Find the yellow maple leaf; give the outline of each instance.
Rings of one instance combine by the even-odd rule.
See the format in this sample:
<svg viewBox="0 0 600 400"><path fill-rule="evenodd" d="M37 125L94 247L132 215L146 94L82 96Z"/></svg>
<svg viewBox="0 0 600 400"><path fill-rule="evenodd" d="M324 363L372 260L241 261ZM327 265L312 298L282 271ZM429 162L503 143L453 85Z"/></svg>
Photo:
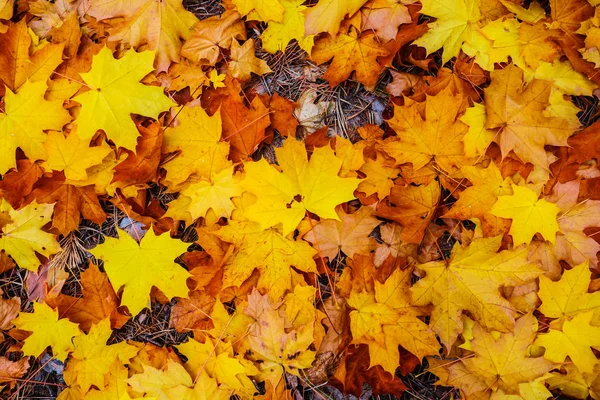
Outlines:
<svg viewBox="0 0 600 400"><path fill-rule="evenodd" d="M26 339L22 349L25 355L31 355L37 357L49 346L52 348L53 356L63 362L74 349L72 338L82 334L77 325L65 318L59 319L58 311L53 310L47 304L34 302L32 313L21 312L13 322L16 327L33 333Z"/></svg>
<svg viewBox="0 0 600 400"><path fill-rule="evenodd" d="M317 35L321 33L326 32L333 36L337 34L341 24L346 15L351 16L357 12L368 0L319 0L316 5L305 10L305 30L307 35Z"/></svg>
<svg viewBox="0 0 600 400"><path fill-rule="evenodd" d="M595 317L600 314L600 292L589 293L588 288L591 282L592 273L589 269L589 263L586 261L569 270L564 271L560 281L555 282L544 275L540 276L540 285L538 295L542 302L538 309L547 317L564 319L573 317L582 312L595 311Z"/></svg>
<svg viewBox="0 0 600 400"><path fill-rule="evenodd" d="M143 373L133 375L126 381L135 392L147 394L144 398L153 396L160 400L171 400L168 394L168 390L181 386L189 388L193 387L193 382L190 376L182 365L168 358L165 369L164 370L158 369L149 365L143 365Z"/></svg>
<svg viewBox="0 0 600 400"><path fill-rule="evenodd" d="M175 0L134 0L126 2L127 6L121 9L123 12L120 18L115 18L115 22L109 20L109 29L110 34L109 41L129 44L135 48L145 47L144 49L156 51L156 68L159 72L166 71L172 62L179 62L182 44L190 35L190 28L199 21L193 14L185 9L181 1Z"/></svg>
<svg viewBox="0 0 600 400"><path fill-rule="evenodd" d="M178 152L176 157L164 164L164 168L167 170L166 183L172 191L191 177L209 179L213 174L217 174L232 164L228 159L230 144L221 140L222 126L220 113L218 112L209 117L202 107L186 105L178 114L174 124L164 131L163 153Z"/></svg>
<svg viewBox="0 0 600 400"><path fill-rule="evenodd" d="M377 157L376 160L369 159L360 167L360 171L366 175L366 178L361 181L358 187L359 191L364 192L366 196L370 196L373 194L377 193L377 197L381 200L388 196L394 184L393 180L399 177L400 169L393 166L383 157Z"/></svg>
<svg viewBox="0 0 600 400"><path fill-rule="evenodd" d="M135 240L125 231L117 229L119 238L105 237L105 242L89 250L95 257L104 260L104 268L116 293L123 287L122 304L127 306L132 315L136 315L149 304L151 288L154 286L161 290L167 297L188 297L188 289L185 281L192 275L173 261L187 250L188 244L176 239L172 239L168 233L157 236L151 228L139 243Z"/></svg>
<svg viewBox="0 0 600 400"><path fill-rule="evenodd" d="M480 0L453 0L450 3L444 0L422 0L422 6L421 13L436 18L436 21L428 23L429 30L414 42L415 45L425 47L429 54L443 47L442 64L446 63L453 57L458 56L463 43L469 40L477 28L477 22L481 19L480 6Z"/></svg>
<svg viewBox="0 0 600 400"><path fill-rule="evenodd" d="M351 73L355 70L356 80L362 83L368 88L372 89L376 84L380 74L383 70L383 66L377 62L377 57L382 56L386 56L388 52L376 39L375 35L371 33L359 34L353 29L347 34L340 34L336 36L330 36L317 40L311 54L311 58L319 65L333 59L323 76L329 83L332 88L350 77Z"/></svg>
<svg viewBox="0 0 600 400"><path fill-rule="evenodd" d="M221 228L216 234L224 241L235 244L236 250L225 263L224 268L223 283L224 287L241 285L251 274L256 267L261 273L257 284L257 288L266 290L273 299L277 299L283 295L286 290L292 288L292 275L291 266L306 272L317 272L313 257L318 253L309 244L301 240L297 241L284 236L274 228L262 230L257 223L230 221L228 225Z"/></svg>
<svg viewBox="0 0 600 400"><path fill-rule="evenodd" d="M257 162L245 164L246 177L242 184L247 191L257 196L257 202L249 206L244 216L259 223L263 229L282 223L284 236L288 234L296 228L307 210L325 218L339 220L334 207L354 198L353 193L360 181L354 178L340 178L338 174L343 162L334 155L329 147L315 148L308 162L304 144L292 138L284 142L284 146L275 150L282 172L280 172L263 159Z"/></svg>
<svg viewBox="0 0 600 400"><path fill-rule="evenodd" d="M216 381L209 376L206 371L202 371L197 376L193 389L182 385L169 389L165 390L165 393L169 399L187 400L229 400L232 396L231 391L219 386ZM145 400L148 397L144 397Z"/></svg>
<svg viewBox="0 0 600 400"><path fill-rule="evenodd" d="M374 294L364 292L360 293L353 292L348 300L348 304L356 310L350 312L350 325L354 343L364 343L369 345L370 366L380 365L387 371L394 374L399 362L398 346L402 346L420 359L427 355L436 354L439 350L439 344L432 329L416 317L422 314L417 308L411 306L409 290L412 276L412 269L408 267L405 271L398 269L382 284L376 280Z"/></svg>
<svg viewBox="0 0 600 400"><path fill-rule="evenodd" d="M517 186L512 184L513 194L509 195L499 196L497 200L492 207L490 212L494 215L499 217L512 219L510 231L515 246L525 243L528 244L536 233L540 233L547 241L554 243L556 238L556 234L559 230L557 219L557 215L560 210L557 205L544 199L539 199L535 191L526 187Z"/></svg>
<svg viewBox="0 0 600 400"><path fill-rule="evenodd" d="M267 27L261 35L262 43L262 48L266 51L273 54L279 51L285 52L287 46L291 41L295 39L303 50L310 54L312 48L314 44L314 35L305 36L305 21L304 10L308 7L301 5L305 2L301 0L279 0L284 9L283 18L281 22L270 21Z"/></svg>
<svg viewBox="0 0 600 400"><path fill-rule="evenodd" d="M49 170L60 171L64 171L66 179L79 180L88 180L86 169L96 165L100 164L106 155L111 152L110 147L102 145L102 146L89 147L87 142L81 139L75 132L71 132L66 138L62 133L52 131L48 135L45 146L48 156L43 166Z"/></svg>
<svg viewBox="0 0 600 400"><path fill-rule="evenodd" d="M564 364L561 369L566 370L566 374L559 371L550 373L552 374L546 381L550 390L554 390L559 389L562 395L580 399L586 399L590 397L594 399L600 398L600 364L596 365L593 373L581 373L575 365L571 364Z"/></svg>
<svg viewBox="0 0 600 400"><path fill-rule="evenodd" d="M205 217L207 212L211 209L217 218L221 217L230 218L234 205L230 198L241 195L243 190L240 184L239 174L234 176L233 171L233 167L229 167L214 175L210 181L200 180L202 181L191 183L182 189L178 198L168 204L168 210L164 217L171 217L177 220L183 220L189 225L195 220L201 217Z"/></svg>
<svg viewBox="0 0 600 400"><path fill-rule="evenodd" d="M6 88L4 112L0 114L0 163L0 174L5 174L9 169L17 167L15 151L20 148L31 161L45 159L47 155L44 146L47 136L43 130L50 130L61 131L63 126L69 122L71 118L67 110L62 107L62 101L48 101L43 98L47 88L45 81L34 82L26 82L20 87L18 93L13 93L10 89Z"/></svg>
<svg viewBox="0 0 600 400"><path fill-rule="evenodd" d="M514 308L509 301L502 297L499 288L503 286L513 286L529 282L544 272L537 266L527 262L527 249L498 251L502 241L502 236L476 239L464 249L458 244L453 247L451 258L447 262L437 261L417 265L418 269L424 271L426 275L414 285L411 291L413 305L420 306L433 305L430 326L439 335L448 352L463 329L463 323L461 317L463 311L469 311L471 316L485 328L503 332L510 332L514 325Z"/></svg>
<svg viewBox="0 0 600 400"><path fill-rule="evenodd" d="M578 314L571 320L563 322L562 330L549 329L548 333L540 334L534 344L546 348L544 355L546 359L556 363L563 363L568 356L575 366L583 373L592 373L595 365L599 362L591 348L600 349L600 327L589 325L595 311L586 311Z"/></svg>
<svg viewBox="0 0 600 400"><path fill-rule="evenodd" d="M554 364L541 357L535 358L530 356L528 350L536 336L538 323L536 319L530 313L518 319L512 332L497 335L493 332L486 332L479 324L475 325L473 331L475 338L472 343L474 356L468 357L429 369L431 372L442 377L445 368L448 375L443 383L460 388L468 397L477 393L485 394L487 392L509 394L519 394L521 390L521 384L531 382L553 368ZM524 399L534 399L531 397L524 397ZM476 398L488 398L474 396Z"/></svg>
<svg viewBox="0 0 600 400"><path fill-rule="evenodd" d="M104 388L104 377L109 371L115 360L118 359L125 364L138 353L138 348L127 344L126 342L122 342L107 346L107 342L112 334L112 330L110 324L110 319L107 318L92 327L87 335L79 335L73 339L73 343L74 349L64 374L73 376L72 382L79 385L84 393L94 386L100 389Z"/></svg>
<svg viewBox="0 0 600 400"><path fill-rule="evenodd" d="M243 16L250 14L249 19L262 21L266 22L270 21L281 22L283 18L284 8L279 0L231 0L240 14Z"/></svg>
<svg viewBox="0 0 600 400"><path fill-rule="evenodd" d="M511 64L505 68L491 72L492 82L488 88L484 89L486 112L487 117L485 127L489 129L498 129L498 135L496 140L499 144L504 158L511 150L524 162L529 162L541 168L548 169L549 162L544 145L567 146L567 140L574 132L572 125L565 119L560 117L543 115L543 111L549 104L550 93L552 84L541 80L534 79L524 87L523 83L523 70Z"/></svg>
<svg viewBox="0 0 600 400"><path fill-rule="evenodd" d="M228 69L232 76L243 82L250 80L251 76L251 72L259 76L272 72L265 60L255 57L255 45L253 39L249 39L240 46L238 42L234 40L231 46L230 60L228 64Z"/></svg>
<svg viewBox="0 0 600 400"><path fill-rule="evenodd" d="M0 234L0 250L11 256L20 268L26 269L32 271L37 272L40 262L36 255L38 253L47 257L60 251L60 246L54 235L40 230L44 225L50 221L54 208L54 204L39 204L35 201L19 210L14 210L6 200L0 198L0 213L7 213L10 221L2 226Z"/></svg>
<svg viewBox="0 0 600 400"><path fill-rule="evenodd" d="M483 155L494 138L496 134L496 130L490 130L485 128L486 114L485 106L479 103L475 103L472 107L467 108L464 114L458 119L462 122L469 126L467 133L463 136L464 150L466 157L475 157Z"/></svg>
<svg viewBox="0 0 600 400"><path fill-rule="evenodd" d="M85 141L90 140L99 129L103 129L108 138L114 141L117 146L135 151L137 139L140 135L130 114L137 114L157 119L159 113L177 105L165 95L162 88L143 85L140 81L143 77L153 70L154 51L147 51L140 53L131 50L118 60L113 57L112 52L108 47L103 47L98 54L94 56L91 71L81 74L88 90L72 98L81 104L81 110L76 120L78 128L76 133Z"/></svg>
<svg viewBox="0 0 600 400"><path fill-rule="evenodd" d="M253 373L252 369L248 369L241 363L239 359L233 356L233 350L230 345L219 341L206 340L205 344L194 340L189 341L178 345L177 348L188 360L184 366L192 377L200 376L203 372L212 378L225 389L235 390L235 392L246 397L252 397L256 390L254 385L248 376L248 373Z"/></svg>
<svg viewBox="0 0 600 400"><path fill-rule="evenodd" d="M394 106L394 117L387 122L398 136L389 138L377 147L395 159L397 164L412 163L414 169L419 170L433 160L444 171L450 172L455 168L465 162L463 138L469 128L457 118L462 110L464 100L462 95L453 96L449 87L435 96L427 96L425 103L419 103L407 100L406 105L401 107Z"/></svg>

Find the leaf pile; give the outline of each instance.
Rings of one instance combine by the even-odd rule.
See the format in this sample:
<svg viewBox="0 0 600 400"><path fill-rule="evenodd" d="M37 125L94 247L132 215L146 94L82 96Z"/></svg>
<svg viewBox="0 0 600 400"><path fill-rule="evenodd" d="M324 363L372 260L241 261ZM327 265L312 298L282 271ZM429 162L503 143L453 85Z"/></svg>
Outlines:
<svg viewBox="0 0 600 400"><path fill-rule="evenodd" d="M0 330L0 388L3 398L136 399L318 398L369 393L401 396L416 366L466 399L546 399L559 394L581 399L600 397L600 286L597 254L600 250L600 124L595 107L600 65L600 2L592 0L523 1L517 0L228 0L196 3L177 0L0 0Z"/></svg>

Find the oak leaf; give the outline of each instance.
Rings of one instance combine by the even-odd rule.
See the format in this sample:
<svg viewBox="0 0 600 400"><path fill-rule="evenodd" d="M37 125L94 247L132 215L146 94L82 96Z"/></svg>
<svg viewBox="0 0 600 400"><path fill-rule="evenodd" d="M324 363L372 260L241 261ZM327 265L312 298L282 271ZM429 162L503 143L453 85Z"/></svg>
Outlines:
<svg viewBox="0 0 600 400"><path fill-rule="evenodd" d="M104 377L109 371L113 362L117 359L126 364L137 354L138 348L130 345L124 342L108 345L106 344L112 334L110 319L105 319L92 326L88 334L76 336L73 340L74 349L65 372L66 376L70 374L75 378L71 380L79 385L83 392L87 392L93 385L100 389L104 388Z"/></svg>
<svg viewBox="0 0 600 400"><path fill-rule="evenodd" d="M17 93L13 93L10 89L6 89L4 112L0 114L0 153L4 156L0 157L0 174L4 174L11 168L17 167L15 151L20 148L31 161L45 159L47 155L44 146L47 136L45 130L61 131L63 126L68 123L71 119L67 110L62 107L62 101L48 101L43 98L47 88L45 81L25 82L19 89Z"/></svg>
<svg viewBox="0 0 600 400"><path fill-rule="evenodd" d="M168 298L176 297L187 297L188 293L186 281L190 274L173 260L186 251L188 244L176 239L172 239L168 233L156 235L153 229L149 230L139 243L126 232L117 228L119 238L106 237L105 242L90 250L94 256L104 261L104 268L112 285L117 293L123 287L122 304L127 306L132 315L136 315L149 305L151 287L155 286L162 291ZM140 273L140 268L144 268L144 273Z"/></svg>
<svg viewBox="0 0 600 400"><path fill-rule="evenodd" d="M526 187L517 186L512 184L513 195L501 195L493 205L490 212L494 215L499 217L512 219L510 231L515 246L525 243L528 244L536 233L540 233L545 240L555 243L557 233L559 229L557 221L557 215L559 211L558 206L544 199L539 199L535 191Z"/></svg>
<svg viewBox="0 0 600 400"><path fill-rule="evenodd" d="M137 114L157 119L159 112L167 110L176 104L164 95L162 88L146 86L140 83L141 79L153 70L152 64L155 52L147 51L140 53L130 50L121 59L115 59L109 47L103 47L98 54L94 56L91 71L81 74L88 90L72 98L81 104L81 110L75 122L78 126L77 133L83 140L88 140L93 137L97 130L102 129L108 138L114 141L118 147L135 150L139 133L130 114Z"/></svg>
<svg viewBox="0 0 600 400"><path fill-rule="evenodd" d="M463 311L469 311L471 316L485 328L502 332L510 332L514 326L515 308L501 295L500 287L514 286L531 281L544 272L538 266L527 262L527 249L498 251L503 237L498 237L476 239L469 245L463 248L458 244L453 247L451 259L446 262L437 261L416 265L419 270L424 271L426 275L411 288L412 304L418 306L433 305L430 324L449 352L457 337L463 331L463 323L461 317Z"/></svg>
<svg viewBox="0 0 600 400"><path fill-rule="evenodd" d="M333 60L323 75L332 88L350 77L351 73L355 70L356 80L362 83L368 88L373 89L378 80L379 74L383 71L383 67L377 61L377 57L386 56L389 52L379 44L373 33L367 33L359 35L354 29L348 34L340 34L336 36L330 36L316 41L311 56L312 60L318 64L322 64L332 59Z"/></svg>
<svg viewBox="0 0 600 400"><path fill-rule="evenodd" d="M40 230L44 225L49 222L54 208L54 204L38 204L35 201L19 210L14 210L4 199L0 199L0 213L7 213L10 220L1 228L0 243L0 250L13 258L19 267L30 271L37 272L40 262L35 253L47 257L58 252L60 247L54 235Z"/></svg>
<svg viewBox="0 0 600 400"><path fill-rule="evenodd" d="M82 334L77 325L65 318L60 319L58 312L49 307L48 304L33 302L33 313L27 313L21 312L13 322L17 328L32 332L32 334L26 339L22 349L25 355L32 355L36 357L40 356L45 349L49 346L52 348L53 356L63 362L74 349L72 338Z"/></svg>

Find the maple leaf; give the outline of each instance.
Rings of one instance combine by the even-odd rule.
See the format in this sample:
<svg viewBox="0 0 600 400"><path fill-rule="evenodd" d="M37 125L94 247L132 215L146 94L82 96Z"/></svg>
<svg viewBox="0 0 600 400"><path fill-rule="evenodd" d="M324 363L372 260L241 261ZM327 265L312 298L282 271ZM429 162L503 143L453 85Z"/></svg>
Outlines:
<svg viewBox="0 0 600 400"><path fill-rule="evenodd" d="M201 343L195 340L190 340L179 345L177 347L189 360L184 364L191 376L195 377L205 373L216 381L224 389L228 388L250 397L256 392L254 385L247 375L253 368L249 372L242 362L233 356L233 350L230 345L220 342L214 342L208 339L205 343Z"/></svg>
<svg viewBox="0 0 600 400"><path fill-rule="evenodd" d="M490 212L499 217L508 218L512 219L510 231L515 246L523 243L528 244L534 235L539 232L544 238L544 239L554 243L559 229L557 221L557 215L559 211L558 206L543 199L539 199L536 193L531 189L512 184L513 194L509 195L499 196L497 200L492 207Z"/></svg>
<svg viewBox="0 0 600 400"><path fill-rule="evenodd" d="M433 305L430 324L448 351L464 327L461 318L462 311L469 311L471 316L485 328L503 332L512 331L514 324L514 307L500 294L499 287L514 286L531 281L544 272L538 266L527 262L527 249L498 251L502 240L501 235L496 237L476 239L464 249L457 244L453 247L451 259L446 262L435 261L417 265L418 269L424 271L426 275L414 285L411 291L413 305L420 306Z"/></svg>
<svg viewBox="0 0 600 400"><path fill-rule="evenodd" d="M392 166L384 157L379 157L375 160L367 159L360 169L367 177L361 181L358 187L358 191L364 192L367 197L377 193L379 199L383 199L389 195L391 190L394 185L394 179L398 177L401 170Z"/></svg>
<svg viewBox="0 0 600 400"><path fill-rule="evenodd" d="M28 201L33 198L40 203L54 204L54 211L52 221L52 226L60 233L65 235L74 230L78 230L81 213L85 218L100 224L106 219L106 215L99 202L93 186L78 187L73 185L66 184L63 174L53 174L53 177L42 177L36 184L33 191L25 200Z"/></svg>
<svg viewBox="0 0 600 400"><path fill-rule="evenodd" d="M154 397L159 400L170 400L168 391L181 385L189 388L193 386L192 380L187 372L181 364L169 359L164 370L158 369L149 365L143 365L143 373L136 374L127 379L127 383L137 392L147 394Z"/></svg>
<svg viewBox="0 0 600 400"><path fill-rule="evenodd" d="M198 375L193 388L188 388L182 385L176 387L171 389L167 389L165 392L168 398L173 399L175 398L181 400L228 400L232 397L230 391L217 385L216 381L210 377L207 373L203 371Z"/></svg>
<svg viewBox="0 0 600 400"><path fill-rule="evenodd" d="M544 357L548 360L557 363L562 363L568 355L574 364L582 373L591 373L597 363L596 357L590 347L600 348L600 327L592 326L590 324L594 311L586 311L578 314L572 319L564 322L561 330L550 329L547 333L539 335L534 344L545 347Z"/></svg>
<svg viewBox="0 0 600 400"><path fill-rule="evenodd" d="M411 22L412 19L407 7L403 4L403 0L371 0L366 3L361 11L362 22L361 25L361 31L373 29L381 39L385 42L395 39L399 25Z"/></svg>
<svg viewBox="0 0 600 400"><path fill-rule="evenodd" d="M27 159L20 160L17 160L17 169L9 172L1 177L3 178L0 182L0 197L7 201L14 209L19 208L27 195L31 192L36 182L42 175L43 171L39 164L34 162L33 163Z"/></svg>
<svg viewBox="0 0 600 400"><path fill-rule="evenodd" d="M369 344L370 366L381 365L385 370L394 375L399 362L398 346L402 346L420 359L429 354L436 354L439 348L439 344L433 331L423 322L417 318L421 314L418 310L410 305L410 298L409 289L413 269L409 268L403 271L398 269L382 284L375 281L375 294L359 293L353 292L348 300L348 304L356 310L350 313L351 327L354 343L360 343Z"/></svg>
<svg viewBox="0 0 600 400"><path fill-rule="evenodd" d="M57 308L60 314L67 317L72 321L79 324L80 328L85 331L89 331L93 324L98 324L103 320L108 317L116 328L120 327L130 318L118 313L119 300L105 273L100 272L99 268L95 264L91 263L88 269L81 273L80 280L83 290L83 297L79 298L61 294L56 299L45 299L52 306Z"/></svg>
<svg viewBox="0 0 600 400"><path fill-rule="evenodd" d="M195 62L208 62L209 65L215 65L220 55L220 48L229 49L232 43L235 39L246 40L246 29L240 15L237 12L227 11L221 15L210 17L195 24L192 32L189 38L182 47L181 55Z"/></svg>
<svg viewBox="0 0 600 400"><path fill-rule="evenodd" d="M530 313L518 319L512 332L496 335L487 332L476 323L474 333L473 347L474 357L462 360L447 367L449 374L447 384L461 388L467 396L482 391L502 391L506 393L514 393L518 391L520 384L529 382L542 375L554 367L554 364L543 359L530 357L528 351L537 334L537 321ZM438 374L438 370L434 367L430 372Z"/></svg>
<svg viewBox="0 0 600 400"><path fill-rule="evenodd" d="M377 215L397 222L405 228L402 230L401 237L403 242L419 244L422 240L427 226L433 217L441 194L439 182L433 181L427 185L415 186L409 185L405 186L396 184L391 190L389 198L389 203L393 203L393 207L385 203L380 203L377 208Z"/></svg>
<svg viewBox="0 0 600 400"><path fill-rule="evenodd" d="M36 357L40 356L45 349L50 346L54 355L58 360L63 361L67 358L68 354L74 350L74 346L71 339L81 334L77 325L64 318L59 319L58 311L52 310L47 304L34 302L33 305L33 313L27 313L21 312L13 322L16 327L33 333L26 339L22 349L25 355L32 355Z"/></svg>
<svg viewBox="0 0 600 400"><path fill-rule="evenodd" d="M8 213L9 221L1 227L0 240L0 250L13 258L20 268L26 269L37 273L40 262L36 253L47 257L58 252L61 249L54 235L40 230L44 225L49 222L54 206L53 204L48 205L38 204L35 201L19 210L14 210L4 199L0 199L0 213Z"/></svg>
<svg viewBox="0 0 600 400"><path fill-rule="evenodd" d="M548 158L544 149L544 145L567 146L567 139L573 133L573 129L567 120L560 117L543 115L544 109L549 105L549 101L551 85L544 81L533 79L523 88L523 71L511 63L505 69L491 72L492 82L488 88L484 89L486 112L487 117L485 127L489 129L500 129L498 141L504 158L512 150L521 160L547 169L549 164Z"/></svg>
<svg viewBox="0 0 600 400"><path fill-rule="evenodd" d="M87 143L80 138L75 132L71 132L66 138L62 133L53 131L48 133L48 136L44 144L48 156L43 166L49 170L60 171L64 171L65 179L82 180L86 180L88 177L86 169L101 163L104 158L111 150L109 146L103 146L89 147Z"/></svg>
<svg viewBox="0 0 600 400"><path fill-rule="evenodd" d="M368 88L373 89L383 68L377 61L377 57L386 56L389 52L379 44L376 39L374 34L367 33L359 35L355 30L351 30L349 34L340 34L336 36L330 36L316 41L311 56L312 60L319 64L324 63L334 58L323 76L329 83L332 88L348 78L354 70L356 74L356 80L362 83Z"/></svg>
<svg viewBox="0 0 600 400"><path fill-rule="evenodd" d="M230 221L229 225L221 228L216 234L224 241L235 244L237 249L224 265L223 287L241 285L251 274L256 267L261 273L257 284L257 288L266 290L273 299L279 298L286 290L293 288L291 266L306 272L317 272L313 258L318 252L307 243L302 241L295 241L284 236L274 228L262 230L258 224Z"/></svg>
<svg viewBox="0 0 600 400"><path fill-rule="evenodd" d="M220 113L223 123L222 139L231 143L231 151L230 156L232 160L237 161L248 159L254 153L258 146L265 138L265 130L270 124L269 111L257 96L250 102L250 107L246 107L239 96L229 96L222 105L220 109Z"/></svg>
<svg viewBox="0 0 600 400"><path fill-rule="evenodd" d="M44 146L47 136L43 131L48 130L61 131L63 126L68 123L71 119L67 110L62 107L62 101L48 101L43 98L47 88L45 81L38 82L25 82L19 89L17 93L13 93L10 89L6 89L4 112L0 114L0 158L0 174L4 174L11 168L17 167L15 152L19 147L31 161L47 158Z"/></svg>
<svg viewBox="0 0 600 400"><path fill-rule="evenodd" d="M88 140L93 137L97 130L102 129L108 138L114 141L118 147L135 150L137 139L139 134L130 114L138 114L157 119L159 112L167 110L176 104L164 95L162 88L146 86L140 83L141 79L153 70L152 63L155 52L147 51L140 53L129 51L120 59L115 59L109 47L103 47L98 54L94 56L91 71L80 74L88 90L72 98L81 104L81 110L76 120L78 126L77 133L83 140Z"/></svg>
<svg viewBox="0 0 600 400"><path fill-rule="evenodd" d="M104 377L109 371L113 362L118 359L125 364L138 353L138 349L124 342L108 345L106 344L112 333L109 319L104 319L97 324L92 326L87 335L79 335L73 339L73 343L74 349L64 374L75 376L72 382L76 382L84 392L87 392L92 385L98 388L104 388Z"/></svg>
<svg viewBox="0 0 600 400"><path fill-rule="evenodd" d="M178 114L175 123L165 131L163 146L163 153L178 152L177 156L163 165L167 172L167 185L174 189L191 177L208 179L231 165L228 156L230 150L227 142L221 140L222 127L220 112L210 117L200 106L186 106Z"/></svg>
<svg viewBox="0 0 600 400"><path fill-rule="evenodd" d="M251 76L251 72L259 76L270 73L272 72L266 61L256 57L254 53L255 45L253 39L249 39L240 46L237 41L233 40L230 50L230 60L228 64L228 69L232 76L243 82L250 80Z"/></svg>
<svg viewBox="0 0 600 400"><path fill-rule="evenodd" d="M110 20L102 21L110 24L108 29L110 33L109 41L129 44L135 48L145 47L143 49L156 51L156 71L166 71L172 62L179 62L182 43L190 36L190 29L198 20L193 14L185 9L181 1L173 0L135 0L127 3L126 7L122 8L123 13L118 17L114 23ZM95 16L93 11L89 14Z"/></svg>
<svg viewBox="0 0 600 400"><path fill-rule="evenodd" d="M246 178L242 184L247 191L257 196L257 202L249 207L245 214L250 219L258 222L263 229L282 223L283 234L287 235L295 229L307 210L325 218L339 220L334 210L335 206L354 198L353 193L359 183L358 179L337 177L342 161L335 156L330 148L315 148L309 162L303 143L290 138L284 142L284 146L275 150L280 167L283 172L280 172L263 159L255 163L249 163L245 164Z"/></svg>
<svg viewBox="0 0 600 400"><path fill-rule="evenodd" d="M39 40L35 34L30 35L28 31L27 23L24 19L19 22L10 25L5 33L0 34L0 46L3 50L0 54L0 78L7 88L14 92L27 82L45 82L52 74L55 69L63 60L63 50L66 44L62 43L55 44L51 43L40 44L33 42Z"/></svg>
<svg viewBox="0 0 600 400"><path fill-rule="evenodd" d="M285 52L287 46L291 41L295 39L301 48L310 54L312 48L314 44L314 35L305 36L305 19L304 12L307 8L301 0L280 0L280 4L284 7L283 17L281 22L270 21L267 27L261 35L262 43L262 48L269 53L275 53L279 51Z"/></svg>
<svg viewBox="0 0 600 400"><path fill-rule="evenodd" d="M269 302L269 295L261 296L259 292L255 290L248 296L248 307L244 313L255 320L248 329L248 340L253 353L251 357L255 360L260 360L259 368L266 379L276 388L283 377L284 372L299 376L299 370L307 368L313 363L315 352L307 349L313 341L313 325L309 324L297 329L286 332L284 319L280 315L277 308Z"/></svg>
<svg viewBox="0 0 600 400"><path fill-rule="evenodd" d="M491 209L500 196L511 195L513 192L512 187L508 178L504 179L498 167L492 162L485 168L481 168L474 166L464 166L460 169L465 178L469 180L473 185L461 192L457 200L449 211L443 216L449 218L468 219L477 218L482 219L489 215Z"/></svg>
<svg viewBox="0 0 600 400"><path fill-rule="evenodd" d="M188 291L185 280L191 275L174 262L175 258L186 251L188 244L171 238L169 234L155 235L153 228L149 230L139 243L123 230L117 228L118 238L106 237L105 242L90 250L95 257L104 260L104 268L116 293L123 287L122 304L127 306L132 315L136 315L149 304L150 296L150 290L154 286L162 291L168 297L187 297ZM143 268L145 273L140 273L139 268Z"/></svg>
<svg viewBox="0 0 600 400"><path fill-rule="evenodd" d="M348 257L353 258L355 254L367 254L376 247L376 240L369 236L380 222L374 216L374 210L372 207L364 206L360 208L355 212L351 214L344 212L342 208L338 206L337 211L340 220L322 220L315 225L303 238L314 245L312 246L319 251L322 256L327 257L332 261L341 250Z"/></svg>
<svg viewBox="0 0 600 400"><path fill-rule="evenodd" d="M307 35L316 35L325 32L333 36L337 34L341 24L346 15L351 16L357 12L368 0L319 0L316 5L305 10L305 31Z"/></svg>
<svg viewBox="0 0 600 400"><path fill-rule="evenodd" d="M395 159L397 164L412 163L414 169L419 170L433 160L442 169L448 172L465 162L464 147L462 140L467 130L467 126L457 118L463 107L463 99L461 95L453 96L449 89L445 89L436 96L427 96L425 103L408 102L402 107L394 106L394 117L388 121L389 126L395 131L398 136L386 139L378 148L382 150Z"/></svg>
<svg viewBox="0 0 600 400"><path fill-rule="evenodd" d="M175 219L183 220L188 224L201 217L205 217L207 212L210 210L218 217L230 218L234 205L230 198L242 195L243 190L240 184L239 176L233 174L233 167L229 167L214 175L210 181L201 181L193 183L181 190L179 197L169 204L169 208L164 217L172 217Z"/></svg>
<svg viewBox="0 0 600 400"><path fill-rule="evenodd" d="M17 361L12 361L7 358L2 356L0 359L0 368L1 374L0 379L0 383L12 383L23 376L26 373L30 366L28 358L23 358Z"/></svg>
<svg viewBox="0 0 600 400"><path fill-rule="evenodd" d="M443 47L442 60L443 65L453 57L458 56L462 45L466 41L470 40L481 16L478 0L453 0L451 6L443 0L423 0L421 13L436 18L436 21L428 23L429 30L414 42L415 45L425 47L428 53L430 54Z"/></svg>
<svg viewBox="0 0 600 400"><path fill-rule="evenodd" d="M545 276L540 276L540 286L538 295L542 302L538 309L547 317L564 319L574 317L580 313L584 312L597 310L600 305L600 292L589 293L588 288L591 282L591 273L589 269L589 263L586 261L569 270L565 270L559 282L554 282Z"/></svg>
<svg viewBox="0 0 600 400"><path fill-rule="evenodd" d="M283 6L280 2L280 0L231 0L240 14L243 16L249 15L249 19L258 20L266 22L270 21L281 22L283 18L283 14L285 10Z"/></svg>

